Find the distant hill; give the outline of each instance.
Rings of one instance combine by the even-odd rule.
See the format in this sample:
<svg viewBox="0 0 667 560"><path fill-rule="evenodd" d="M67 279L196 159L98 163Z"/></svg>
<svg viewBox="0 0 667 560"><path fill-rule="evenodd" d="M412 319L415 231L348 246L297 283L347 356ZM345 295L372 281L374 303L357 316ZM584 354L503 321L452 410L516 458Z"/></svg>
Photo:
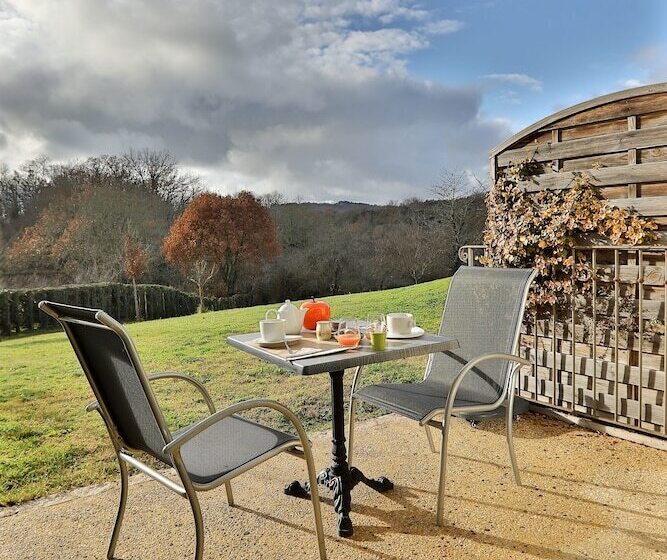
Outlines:
<svg viewBox="0 0 667 560"><path fill-rule="evenodd" d="M327 211L344 213L352 211L365 211L377 208L381 205L375 205L366 203L362 203L347 201L339 201L334 203L316 202L297 202L284 204L281 206L298 206L318 211Z"/></svg>

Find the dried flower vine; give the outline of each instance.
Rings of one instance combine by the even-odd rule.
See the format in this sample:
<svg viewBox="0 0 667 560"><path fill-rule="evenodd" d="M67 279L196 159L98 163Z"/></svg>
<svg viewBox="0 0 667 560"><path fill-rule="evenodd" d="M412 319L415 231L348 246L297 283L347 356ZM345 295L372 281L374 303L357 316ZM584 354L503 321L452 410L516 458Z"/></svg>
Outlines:
<svg viewBox="0 0 667 560"><path fill-rule="evenodd" d="M501 173L486 198L488 216L484 237L487 253L479 261L489 266L534 267L538 273L529 300L530 307L537 312L568 302L572 293L591 290L591 268L582 260L574 261L573 246L584 244L587 239L596 236L605 238L615 245L638 245L654 241L657 226L654 222L612 205L603 198L598 188L591 184L589 177L582 173L576 175L567 189L528 192L519 184L539 172L539 164L533 161L525 160L509 167Z"/></svg>

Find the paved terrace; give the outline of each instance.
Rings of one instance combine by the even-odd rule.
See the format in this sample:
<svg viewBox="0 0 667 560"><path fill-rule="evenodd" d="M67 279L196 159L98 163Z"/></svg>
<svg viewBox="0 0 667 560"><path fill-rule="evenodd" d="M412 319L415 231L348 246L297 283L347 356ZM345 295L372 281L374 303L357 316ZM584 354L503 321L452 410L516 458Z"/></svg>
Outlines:
<svg viewBox="0 0 667 560"><path fill-rule="evenodd" d="M436 528L434 518L438 457L428 452L426 437L416 424L391 415L358 424L357 462L369 475L385 474L397 483L394 491L381 495L363 486L355 489L353 503L355 537L342 540L335 535L335 518L327 491L321 492L329 558L383 560L453 558L470 559L532 559L573 560L617 558L622 560L667 558L667 452L591 432L530 413L516 424L515 441L525 487L515 487L506 455L503 422L490 422L476 429L457 419L452 428L447 509L448 527ZM236 508L226 505L224 488L200 495L206 525L206 559L278 559L317 558L310 502L283 496L282 484L305 472L303 461L284 455L257 467L234 481ZM0 513L0 559L104 559L118 499L118 485L104 484ZM194 531L186 501L177 499L161 486L137 474L131 482L127 514L117 553L120 559L170 560L191 557ZM329 437L327 433L313 434L316 464L328 465Z"/></svg>

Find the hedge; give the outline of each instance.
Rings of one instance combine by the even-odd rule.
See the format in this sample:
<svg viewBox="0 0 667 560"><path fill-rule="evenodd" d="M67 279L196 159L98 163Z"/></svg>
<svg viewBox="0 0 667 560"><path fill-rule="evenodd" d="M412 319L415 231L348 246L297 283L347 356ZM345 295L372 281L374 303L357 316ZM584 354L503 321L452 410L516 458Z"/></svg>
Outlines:
<svg viewBox="0 0 667 560"><path fill-rule="evenodd" d="M123 323L136 319L132 284L108 283L64 286L59 287L17 290L0 290L0 336L8 336L12 334L40 329L52 329L57 327L57 323L50 317L38 309L38 303L43 299L68 304L103 309ZM148 320L187 315L195 313L199 303L198 296L166 286L147 284L138 284L137 288L142 319ZM208 310L219 310L253 305L252 294L236 294L228 297L204 299Z"/></svg>

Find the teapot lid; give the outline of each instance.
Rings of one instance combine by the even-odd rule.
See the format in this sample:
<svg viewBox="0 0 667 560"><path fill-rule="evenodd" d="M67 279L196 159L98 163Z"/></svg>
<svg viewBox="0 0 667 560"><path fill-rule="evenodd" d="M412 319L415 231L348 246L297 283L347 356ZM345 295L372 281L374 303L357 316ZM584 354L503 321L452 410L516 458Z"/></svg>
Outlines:
<svg viewBox="0 0 667 560"><path fill-rule="evenodd" d="M296 306L293 305L289 299L286 299L279 309L280 310L292 309L292 308L296 309Z"/></svg>

